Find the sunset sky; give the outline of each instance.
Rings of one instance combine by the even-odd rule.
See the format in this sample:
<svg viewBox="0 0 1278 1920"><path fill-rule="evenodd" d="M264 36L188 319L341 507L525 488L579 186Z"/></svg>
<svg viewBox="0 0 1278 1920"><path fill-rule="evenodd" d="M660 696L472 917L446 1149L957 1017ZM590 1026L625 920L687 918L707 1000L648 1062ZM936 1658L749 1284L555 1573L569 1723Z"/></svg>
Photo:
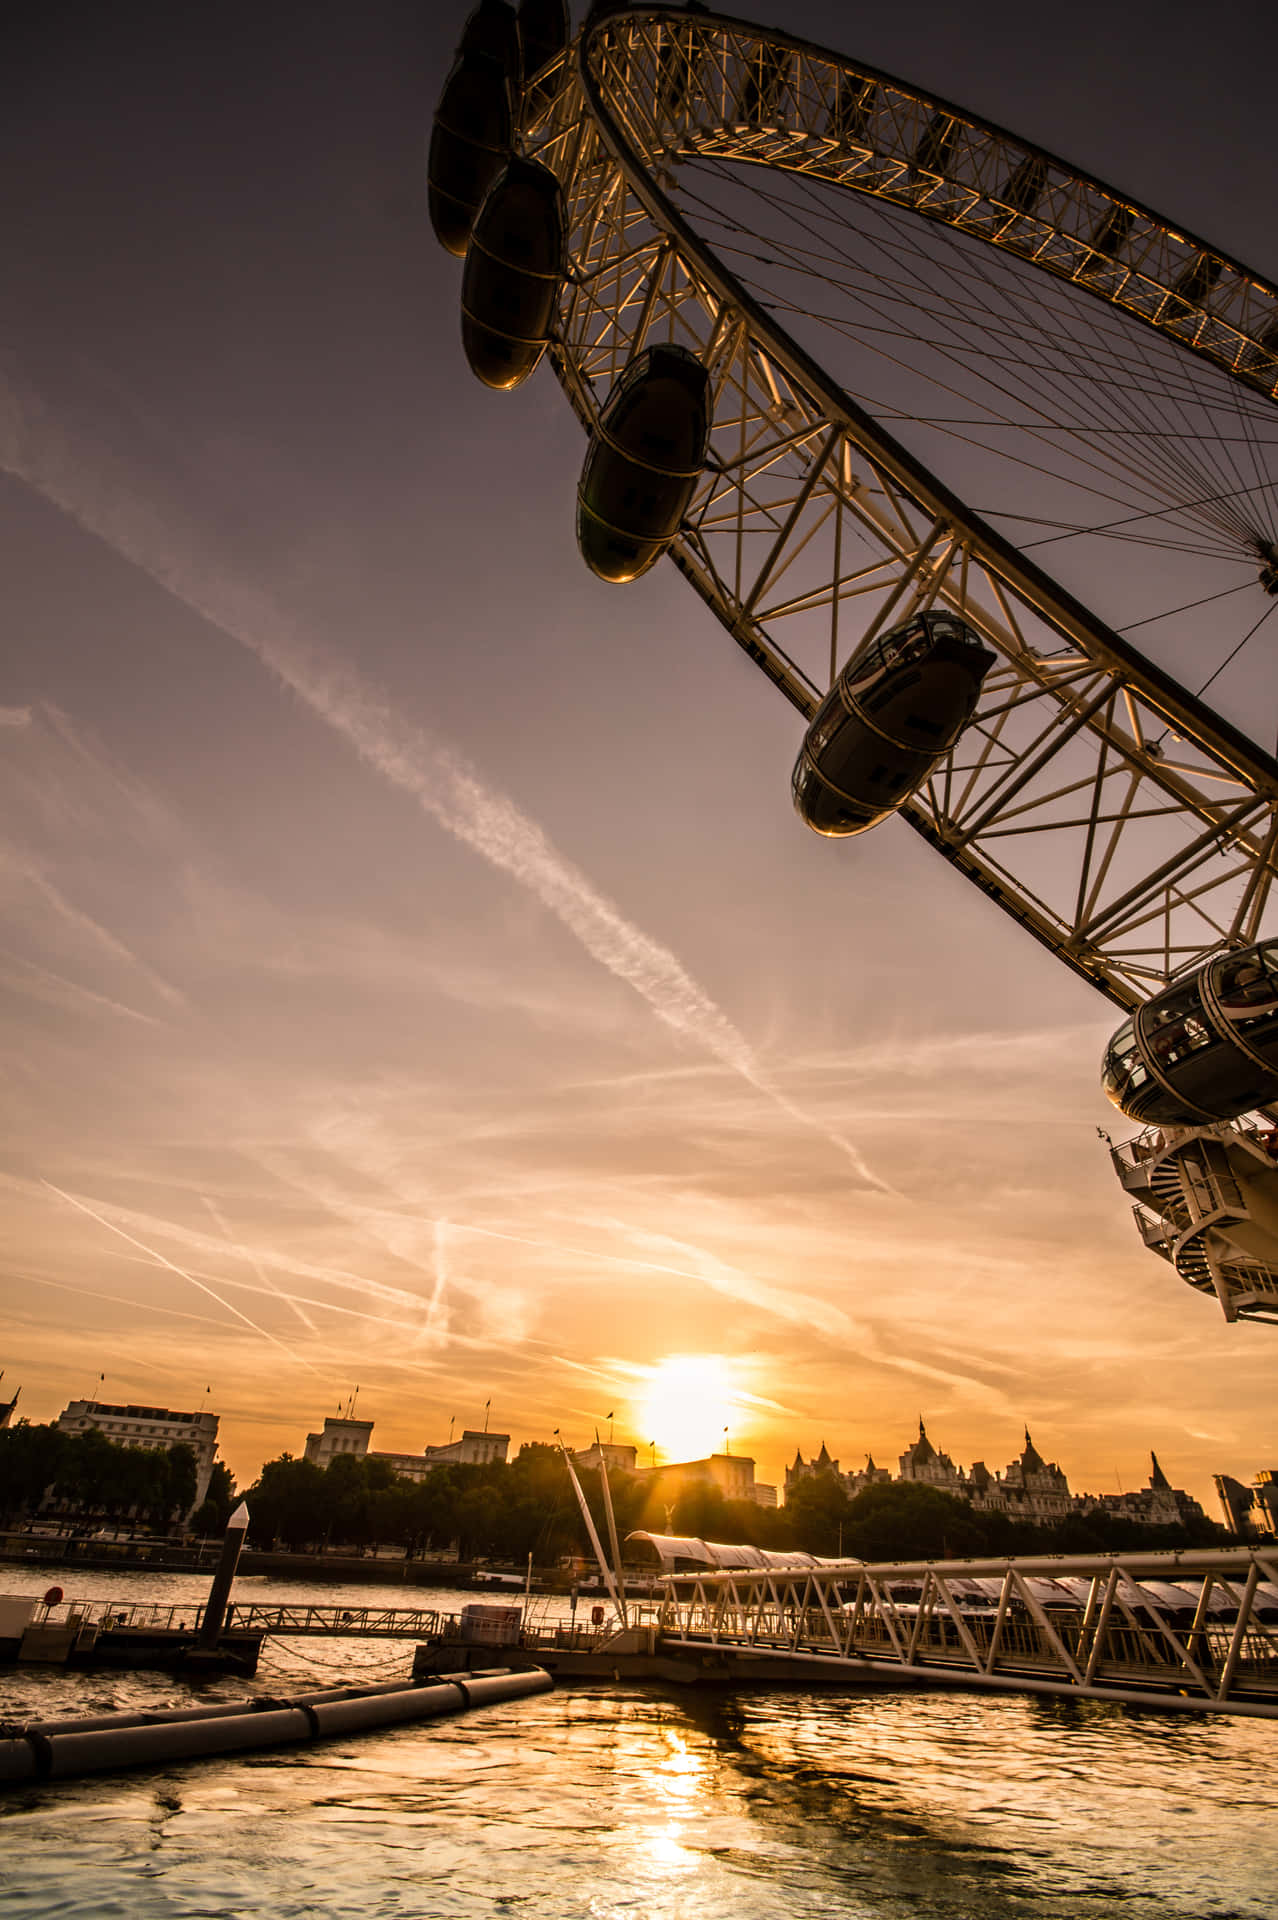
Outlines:
<svg viewBox="0 0 1278 1920"><path fill-rule="evenodd" d="M0 129L11 211L0 311L0 521L5 599L0 715L1 1366L33 1421L92 1393L220 1414L223 1453L242 1482L358 1392L379 1447L413 1451L464 1424L584 1444L612 1412L616 1436L674 1459L729 1443L775 1482L796 1448L894 1463L918 1421L961 1463L1013 1459L1025 1426L1080 1490L1143 1484L1152 1445L1172 1480L1214 1506L1209 1476L1273 1465L1273 1330L1232 1326L1140 1246L1095 1128L1112 1123L1097 1075L1113 1012L897 823L843 847L806 832L788 799L800 723L667 564L626 590L594 581L576 556L572 508L584 441L548 368L510 397L476 385L459 348L459 264L436 248L424 216L424 140L465 5L39 9L17 41ZM785 23L1031 136L1275 275L1271 81L1253 5L1222 35L1200 9L1087 1L1052 21L1012 2L872 10L794 0Z"/></svg>

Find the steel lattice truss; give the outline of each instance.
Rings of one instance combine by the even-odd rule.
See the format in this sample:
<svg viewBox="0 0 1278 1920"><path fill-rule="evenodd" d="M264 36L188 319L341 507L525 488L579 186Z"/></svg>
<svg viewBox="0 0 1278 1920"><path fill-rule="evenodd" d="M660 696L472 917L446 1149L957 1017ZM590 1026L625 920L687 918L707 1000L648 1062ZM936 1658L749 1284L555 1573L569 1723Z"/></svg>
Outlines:
<svg viewBox="0 0 1278 1920"><path fill-rule="evenodd" d="M1278 1555L1260 1549L1197 1551L889 1565L849 1563L800 1572L749 1570L668 1577L656 1619L664 1645L692 1651L714 1647L741 1657L781 1655L810 1661L815 1676L873 1678L1065 1694L1278 1719L1278 1634L1272 1622L1273 1598L1261 1584L1278 1583ZM998 1586L995 1604L973 1609L964 1589L981 1578ZM1151 1580L1184 1590L1182 1606L1143 1583ZM919 1598L903 1603L902 1588Z"/></svg>
<svg viewBox="0 0 1278 1920"><path fill-rule="evenodd" d="M960 230L1121 307L1262 397L1278 393L1278 295L1254 276L1026 144L837 57L740 23L638 10L597 21L524 105L523 144L559 172L567 200L570 268L551 359L585 428L592 428L618 374L646 343L672 339L693 348L713 372L715 407L710 459L671 556L719 620L802 715L810 717L847 654L869 633L936 602L959 611L998 653L972 726L903 814L932 845L1077 971L1124 1008L1221 947L1265 934L1278 844L1278 763L1150 663L934 477L816 363L699 240L666 191L680 162L708 154L747 166L802 172Z"/></svg>

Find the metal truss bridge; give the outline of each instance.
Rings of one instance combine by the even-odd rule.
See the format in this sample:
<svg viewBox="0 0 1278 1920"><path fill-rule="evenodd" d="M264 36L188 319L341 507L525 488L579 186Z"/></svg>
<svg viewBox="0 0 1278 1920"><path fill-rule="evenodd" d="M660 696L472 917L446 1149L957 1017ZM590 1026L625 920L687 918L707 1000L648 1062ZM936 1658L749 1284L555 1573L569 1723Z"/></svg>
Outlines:
<svg viewBox="0 0 1278 1920"><path fill-rule="evenodd" d="M1164 1710L1194 1710L1278 1719L1278 1543L1272 1548L864 1565L840 1562L798 1572L755 1568L669 1576L655 1619L664 1652L726 1656L745 1685L752 1664L783 1659L820 1681L848 1686L897 1684L1040 1693L1133 1704Z"/></svg>

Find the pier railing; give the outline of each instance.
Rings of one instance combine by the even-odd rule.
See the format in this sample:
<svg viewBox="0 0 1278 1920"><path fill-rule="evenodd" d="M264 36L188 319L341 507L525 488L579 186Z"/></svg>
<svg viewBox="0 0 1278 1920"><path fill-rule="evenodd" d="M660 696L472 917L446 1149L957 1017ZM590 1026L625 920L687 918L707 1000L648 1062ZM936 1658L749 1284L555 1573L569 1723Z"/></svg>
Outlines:
<svg viewBox="0 0 1278 1920"><path fill-rule="evenodd" d="M1278 1548L1273 1548L866 1565L852 1562L793 1572L749 1569L669 1577L656 1620L668 1648L720 1649L742 1661L781 1654L847 1680L858 1670L864 1678L1037 1691L1278 1718Z"/></svg>
<svg viewBox="0 0 1278 1920"><path fill-rule="evenodd" d="M228 1607L223 1630L286 1637L331 1636L421 1638L437 1635L452 1617L436 1609L240 1604L232 1602ZM203 1611L202 1602L166 1605L89 1598L66 1601L38 1613L42 1621L69 1623L75 1620L103 1631L119 1628L139 1632L172 1633L198 1630Z"/></svg>

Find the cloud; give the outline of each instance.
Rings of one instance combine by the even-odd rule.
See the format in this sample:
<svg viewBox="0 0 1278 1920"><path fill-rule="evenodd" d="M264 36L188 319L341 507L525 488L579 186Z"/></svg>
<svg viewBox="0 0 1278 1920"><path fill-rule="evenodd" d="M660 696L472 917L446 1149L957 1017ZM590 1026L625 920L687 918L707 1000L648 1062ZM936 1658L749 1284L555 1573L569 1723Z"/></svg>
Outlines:
<svg viewBox="0 0 1278 1920"><path fill-rule="evenodd" d="M269 1292L291 1305L298 1317L310 1332L316 1332L315 1324L295 1296L286 1294L270 1279L254 1251L236 1240L225 1217L213 1199L206 1194L201 1196L207 1209L226 1239L232 1250L244 1259L254 1273L263 1292Z"/></svg>
<svg viewBox="0 0 1278 1920"><path fill-rule="evenodd" d="M30 707L0 707L0 726L15 729L28 727L32 719L32 712Z"/></svg>
<svg viewBox="0 0 1278 1920"><path fill-rule="evenodd" d="M107 1011L144 1024L155 1026L163 1024L155 1017L77 983L5 948L0 948L0 977L4 983L34 999L60 1006L85 1006ZM17 972L3 972L3 964L7 962Z"/></svg>
<svg viewBox="0 0 1278 1920"><path fill-rule="evenodd" d="M185 996L161 976L105 927L69 900L35 861L14 849L0 846L0 869L7 868L9 872L38 892L59 917L114 958L127 964L165 1000L175 1006L185 1006Z"/></svg>
<svg viewBox="0 0 1278 1920"><path fill-rule="evenodd" d="M42 1183L56 1196L97 1222L107 1230L148 1256L154 1263L167 1269L213 1300L252 1331L284 1353L286 1357L319 1373L320 1369L312 1362L269 1331L250 1319L211 1287L155 1249L130 1235L83 1200L63 1191L46 1180Z"/></svg>
<svg viewBox="0 0 1278 1920"><path fill-rule="evenodd" d="M227 636L241 644L348 744L381 778L408 795L443 828L526 889L570 931L594 960L638 993L661 1022L747 1082L799 1126L819 1134L843 1155L863 1184L885 1189L853 1143L805 1112L777 1085L756 1058L748 1042L672 952L633 924L508 796L488 785L458 754L405 721L384 696L343 661L323 654L302 636L278 603L210 557L199 535L166 503L163 514L147 499L124 462L102 449L72 441L26 384L0 376L0 464Z"/></svg>

